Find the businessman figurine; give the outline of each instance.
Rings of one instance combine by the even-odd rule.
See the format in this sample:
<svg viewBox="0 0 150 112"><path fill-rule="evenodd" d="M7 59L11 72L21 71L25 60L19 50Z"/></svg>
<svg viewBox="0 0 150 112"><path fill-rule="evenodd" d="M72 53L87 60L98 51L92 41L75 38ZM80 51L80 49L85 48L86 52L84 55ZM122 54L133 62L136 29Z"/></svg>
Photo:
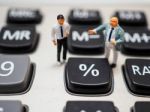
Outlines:
<svg viewBox="0 0 150 112"><path fill-rule="evenodd" d="M96 34L98 30L99 31L103 31L105 39L105 57L108 58L109 58L110 52L110 50L113 50L113 63L111 65L112 69L114 67L116 67L116 63L118 58L118 53L116 48L117 48L116 46L123 42L124 38L124 31L119 25L118 19L117 17L113 17L110 19L110 23L105 24L101 25L96 28L92 30L90 30L87 32L91 35Z"/></svg>
<svg viewBox="0 0 150 112"><path fill-rule="evenodd" d="M58 63L62 63L61 62L60 56L62 47L63 47L63 62L65 62L67 55L67 38L69 34L70 29L70 25L69 24L65 22L65 19L63 15L61 14L60 13L57 17L57 24L53 26L51 34L53 44L56 45L57 45L57 59Z"/></svg>

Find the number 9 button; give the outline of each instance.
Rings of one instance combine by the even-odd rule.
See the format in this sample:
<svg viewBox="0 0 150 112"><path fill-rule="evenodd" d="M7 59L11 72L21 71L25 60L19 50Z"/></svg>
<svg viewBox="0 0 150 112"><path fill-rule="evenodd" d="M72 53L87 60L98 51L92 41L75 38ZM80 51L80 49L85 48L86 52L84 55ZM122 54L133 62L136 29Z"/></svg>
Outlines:
<svg viewBox="0 0 150 112"><path fill-rule="evenodd" d="M110 67L107 59L99 58L69 58L68 62L65 69L65 82L66 88L69 93L89 95L103 94L107 94L111 92L112 88L112 71Z"/></svg>
<svg viewBox="0 0 150 112"><path fill-rule="evenodd" d="M34 64L31 64L30 62L30 58L28 56L24 55L20 56L22 55L17 56L15 55L0 55L0 94L10 94L21 93L28 92L26 91L30 88L34 73Z"/></svg>

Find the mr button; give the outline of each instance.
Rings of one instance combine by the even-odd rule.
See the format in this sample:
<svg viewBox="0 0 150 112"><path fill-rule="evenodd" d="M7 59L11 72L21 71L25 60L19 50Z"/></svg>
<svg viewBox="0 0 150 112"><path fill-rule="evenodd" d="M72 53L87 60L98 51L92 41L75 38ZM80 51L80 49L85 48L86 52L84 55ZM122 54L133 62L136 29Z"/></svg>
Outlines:
<svg viewBox="0 0 150 112"><path fill-rule="evenodd" d="M24 93L28 91L31 86L33 79L35 67L34 64L31 64L29 57L24 55L20 56L12 55L0 55L0 94L9 94Z"/></svg>
<svg viewBox="0 0 150 112"><path fill-rule="evenodd" d="M144 95L150 95L150 60L144 59L127 59L123 68L124 72L124 76L128 87L131 92L135 94Z"/></svg>
<svg viewBox="0 0 150 112"><path fill-rule="evenodd" d="M34 26L15 26L11 25L13 26L7 26L2 28L0 35L0 52L13 53L24 53L34 51L36 47L38 42L38 37L39 39L37 32L36 34L36 30Z"/></svg>
<svg viewBox="0 0 150 112"><path fill-rule="evenodd" d="M81 94L94 94L92 95L99 94L106 94L111 92L112 84L112 72L107 59L91 58L69 58L68 62L65 69L65 80L67 89L70 93Z"/></svg>
<svg viewBox="0 0 150 112"><path fill-rule="evenodd" d="M87 31L88 31L90 27L92 29L96 27L97 26L85 26L87 25L81 26L77 26L73 25L71 28L70 33L68 40L68 48L69 52L76 54L102 54L104 51L104 37L102 33L101 32L97 32L99 33L95 35L89 35Z"/></svg>

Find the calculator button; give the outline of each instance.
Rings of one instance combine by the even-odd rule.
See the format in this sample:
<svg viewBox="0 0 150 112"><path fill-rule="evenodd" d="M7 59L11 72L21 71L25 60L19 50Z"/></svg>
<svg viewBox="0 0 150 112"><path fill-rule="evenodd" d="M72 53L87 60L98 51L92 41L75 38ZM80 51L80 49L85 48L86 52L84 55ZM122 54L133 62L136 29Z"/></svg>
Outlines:
<svg viewBox="0 0 150 112"><path fill-rule="evenodd" d="M88 24L86 25L93 24L101 24L102 22L102 18L100 12L96 10L92 10L78 9L72 9L69 14L68 20L70 24L74 24L78 25L76 24L81 25L82 24L83 25Z"/></svg>
<svg viewBox="0 0 150 112"><path fill-rule="evenodd" d="M133 108L132 107L132 112L150 112L150 102L143 102L140 101L136 102Z"/></svg>
<svg viewBox="0 0 150 112"><path fill-rule="evenodd" d="M28 9L24 8L13 8L9 9L7 16L7 23L20 24L31 24L40 23L42 19L42 16L39 10Z"/></svg>
<svg viewBox="0 0 150 112"><path fill-rule="evenodd" d="M112 72L107 59L101 58L103 59L97 58L69 58L65 71L65 76L66 86L68 90L70 93L81 94L107 94L111 92L112 88Z"/></svg>
<svg viewBox="0 0 150 112"><path fill-rule="evenodd" d="M144 95L150 95L150 80L149 82L150 78L150 60L146 59L127 59L125 62L123 69L124 76L128 87L131 92L135 94Z"/></svg>
<svg viewBox="0 0 150 112"><path fill-rule="evenodd" d="M9 25L11 26L6 26L2 28L0 35L0 48L2 52L11 53L23 53L30 52L34 51L37 46L38 41L38 37L39 38L37 33L36 32L35 26L32 26L28 25L30 26L23 25L25 26L20 25L22 26L14 25L16 26L12 25Z"/></svg>
<svg viewBox="0 0 150 112"><path fill-rule="evenodd" d="M121 50L123 54L134 55L150 55L150 31L147 29L141 29L139 28L135 29L135 30L130 28L130 31L125 32L124 37L124 42L123 42Z"/></svg>
<svg viewBox="0 0 150 112"><path fill-rule="evenodd" d="M5 94L18 93L22 93L27 91L31 85L31 83L34 73L34 67L31 63L29 57L25 55L20 56L14 55L0 55L0 94Z"/></svg>
<svg viewBox="0 0 150 112"><path fill-rule="evenodd" d="M106 101L68 101L65 108L65 112L118 112L115 110L117 110L113 103L114 102Z"/></svg>
<svg viewBox="0 0 150 112"><path fill-rule="evenodd" d="M88 31L89 28L93 29L94 28L97 26L77 26L73 25L71 28L70 33L68 40L68 48L69 52L73 53L74 54L100 54L104 53L104 36L102 32L98 32L98 34L94 35L89 35L87 31Z"/></svg>
<svg viewBox="0 0 150 112"><path fill-rule="evenodd" d="M10 100L0 100L0 112L27 112L25 108L20 101Z"/></svg>
<svg viewBox="0 0 150 112"><path fill-rule="evenodd" d="M147 21L145 13L141 11L127 11L123 10L125 11L121 10L123 11L117 11L115 14L115 16L117 16L119 20L119 24L122 26L147 26Z"/></svg>

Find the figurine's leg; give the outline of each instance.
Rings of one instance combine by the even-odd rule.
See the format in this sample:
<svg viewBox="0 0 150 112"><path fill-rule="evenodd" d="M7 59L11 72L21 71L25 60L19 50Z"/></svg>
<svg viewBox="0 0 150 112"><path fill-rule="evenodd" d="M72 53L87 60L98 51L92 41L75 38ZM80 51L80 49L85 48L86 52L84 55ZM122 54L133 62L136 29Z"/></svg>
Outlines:
<svg viewBox="0 0 150 112"><path fill-rule="evenodd" d="M62 45L62 41L61 43L62 40L58 40L57 43L57 61L60 62L60 57Z"/></svg>
<svg viewBox="0 0 150 112"><path fill-rule="evenodd" d="M110 54L110 49L111 49L108 42L107 44L106 42L105 49L105 58L109 58Z"/></svg>
<svg viewBox="0 0 150 112"><path fill-rule="evenodd" d="M118 51L117 51L115 46L113 46L113 64L116 64L117 63L118 55Z"/></svg>
<svg viewBox="0 0 150 112"><path fill-rule="evenodd" d="M66 60L67 52L67 38L66 38L62 41L64 41L63 44L63 60Z"/></svg>

